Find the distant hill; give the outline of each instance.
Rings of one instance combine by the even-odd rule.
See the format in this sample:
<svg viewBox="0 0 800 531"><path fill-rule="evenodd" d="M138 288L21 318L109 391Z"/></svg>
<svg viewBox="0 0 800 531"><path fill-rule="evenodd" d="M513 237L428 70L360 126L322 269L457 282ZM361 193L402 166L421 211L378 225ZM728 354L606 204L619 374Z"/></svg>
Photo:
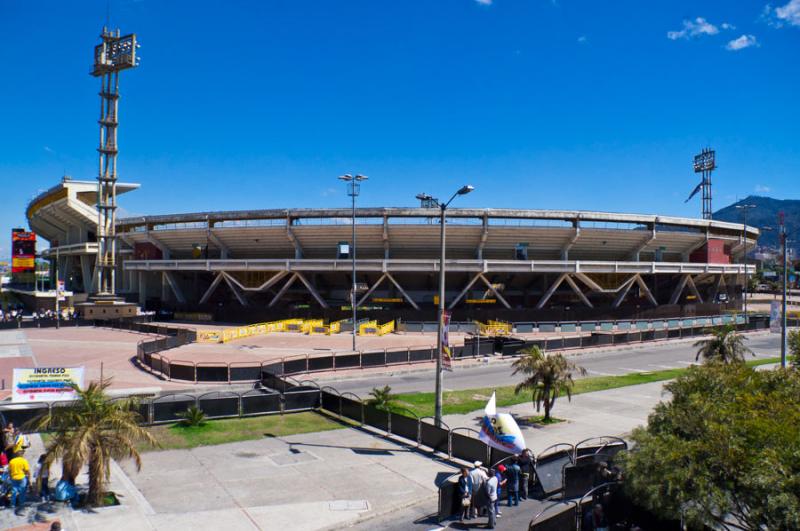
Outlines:
<svg viewBox="0 0 800 531"><path fill-rule="evenodd" d="M750 204L757 206L747 211L747 224L758 228L769 227L777 228L779 211L784 211L787 230L790 240L795 239L794 243L790 241L789 246L797 249L800 236L800 200L780 200L767 197L755 196L748 197L713 213L713 219L737 223L743 223L742 210L736 208L737 205ZM762 231L759 241L759 245L779 247L778 231Z"/></svg>

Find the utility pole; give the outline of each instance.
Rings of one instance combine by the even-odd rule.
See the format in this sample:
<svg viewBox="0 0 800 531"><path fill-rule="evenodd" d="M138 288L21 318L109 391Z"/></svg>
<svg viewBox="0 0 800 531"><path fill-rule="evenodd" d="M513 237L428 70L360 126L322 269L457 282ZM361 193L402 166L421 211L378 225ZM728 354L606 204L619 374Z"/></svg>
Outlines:
<svg viewBox="0 0 800 531"><path fill-rule="evenodd" d="M60 295L59 272L59 249L60 248L56 247L56 260L54 269L55 269L54 275L55 281L55 308L56 328L59 329L60 327L60 312L59 301Z"/></svg>
<svg viewBox="0 0 800 531"><path fill-rule="evenodd" d="M358 174L354 176L347 174L339 177L339 179L348 183L348 194L352 199L352 216L351 220L352 230L352 243L350 251L352 262L352 280L351 295L352 321L353 330L352 331L352 350L356 352L357 322L357 293L356 270L356 198L360 193L360 183L369 177Z"/></svg>
<svg viewBox="0 0 800 531"><path fill-rule="evenodd" d="M787 238L784 211L779 213L780 234L782 249L782 268L783 272L782 291L781 344L781 367L786 369L787 331Z"/></svg>
<svg viewBox="0 0 800 531"><path fill-rule="evenodd" d="M745 204L741 205L737 205L736 209L741 210L743 214L743 228L744 250L745 281L744 284L744 304L745 324L749 323L748 306L747 307L748 299L749 280L747 246L747 212L749 209L756 208L756 205L750 204Z"/></svg>

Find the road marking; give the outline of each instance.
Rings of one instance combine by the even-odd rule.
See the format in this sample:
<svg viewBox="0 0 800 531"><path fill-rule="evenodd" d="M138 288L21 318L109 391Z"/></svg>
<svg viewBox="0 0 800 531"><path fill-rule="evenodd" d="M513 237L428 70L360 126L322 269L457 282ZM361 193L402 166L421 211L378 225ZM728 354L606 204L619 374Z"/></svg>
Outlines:
<svg viewBox="0 0 800 531"><path fill-rule="evenodd" d="M590 369L586 369L588 373L593 374L604 376L616 376L619 374L613 373L603 372Z"/></svg>

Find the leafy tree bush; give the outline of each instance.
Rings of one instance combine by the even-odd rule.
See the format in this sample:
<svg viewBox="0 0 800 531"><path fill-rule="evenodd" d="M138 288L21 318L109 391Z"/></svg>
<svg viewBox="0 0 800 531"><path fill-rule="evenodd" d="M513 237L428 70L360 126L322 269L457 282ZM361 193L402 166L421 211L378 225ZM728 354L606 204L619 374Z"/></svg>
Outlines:
<svg viewBox="0 0 800 531"><path fill-rule="evenodd" d="M711 338L698 341L693 345L698 348L696 360L703 358L705 362L720 362L724 363L743 362L746 354L755 355L743 342L748 339L737 332L735 326L731 324L711 328Z"/></svg>
<svg viewBox="0 0 800 531"><path fill-rule="evenodd" d="M787 336L788 350L792 366L797 369L800 369L800 330L796 330L792 331L789 331Z"/></svg>
<svg viewBox="0 0 800 531"><path fill-rule="evenodd" d="M193 405L189 407L185 411L176 415L181 418L180 425L188 427L198 427L206 424L206 415L201 409Z"/></svg>
<svg viewBox="0 0 800 531"><path fill-rule="evenodd" d="M372 397L367 400L367 404L383 410L391 410L395 405L396 395L391 393L391 387L387 385L382 388L373 388L368 394Z"/></svg>
<svg viewBox="0 0 800 531"><path fill-rule="evenodd" d="M800 371L784 370L757 371L739 363L731 365L713 364L691 368L685 374L665 386L673 399L659 404L651 415L646 428L639 428L632 433L633 447L624 457L626 472L626 487L635 501L665 518L677 518L682 514L692 529L708 524L719 528L735 530L800 529Z"/></svg>
<svg viewBox="0 0 800 531"><path fill-rule="evenodd" d="M538 413L543 405L544 411L544 422L551 421L550 412L555 403L557 397L564 393L571 401L571 391L574 386L573 373L585 374L586 370L569 361L561 354L545 354L537 345L521 350L522 357L516 360L512 365L514 375L521 373L528 377L515 387L515 395L527 389L532 392L532 401Z"/></svg>
<svg viewBox="0 0 800 531"><path fill-rule="evenodd" d="M148 430L139 425L142 419L137 410L138 402L134 399L111 399L105 392L111 382L107 379L99 382L92 382L84 389L74 386L78 396L76 401L68 405L51 408L51 412L32 420L29 426L33 431L50 431L54 434L45 448L48 462L61 458L64 477L74 480L84 465L88 464L89 479L88 506L98 506L102 504L105 486L109 479L111 460L134 459L137 469L141 469L141 460L136 445L139 441L156 447L157 442Z"/></svg>

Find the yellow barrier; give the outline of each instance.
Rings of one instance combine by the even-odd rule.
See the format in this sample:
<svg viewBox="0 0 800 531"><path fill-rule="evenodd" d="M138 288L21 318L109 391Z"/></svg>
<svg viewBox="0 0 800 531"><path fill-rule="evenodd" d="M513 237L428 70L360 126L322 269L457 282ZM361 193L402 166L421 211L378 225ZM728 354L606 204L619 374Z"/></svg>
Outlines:
<svg viewBox="0 0 800 531"><path fill-rule="evenodd" d="M197 333L197 342L202 343L219 343L222 341L221 334L221 330L199 330Z"/></svg>
<svg viewBox="0 0 800 531"><path fill-rule="evenodd" d="M299 332L307 334L327 335L341 332L341 321L334 322L327 326L322 319L305 320L301 319L288 319L279 321L255 324L217 330L199 330L197 334L199 343L226 343L233 340L279 332Z"/></svg>
<svg viewBox="0 0 800 531"><path fill-rule="evenodd" d="M389 322L379 326L378 329L377 335L382 336L395 331L395 321L393 320Z"/></svg>
<svg viewBox="0 0 800 531"><path fill-rule="evenodd" d="M480 335L494 336L497 335L507 335L511 334L511 323L491 320L486 324L476 321Z"/></svg>
<svg viewBox="0 0 800 531"><path fill-rule="evenodd" d="M378 327L378 323L374 319L369 321L361 324L358 330L358 335L373 335L377 334Z"/></svg>
<svg viewBox="0 0 800 531"><path fill-rule="evenodd" d="M330 323L329 328L329 334L340 333L341 331L341 321L338 321Z"/></svg>

